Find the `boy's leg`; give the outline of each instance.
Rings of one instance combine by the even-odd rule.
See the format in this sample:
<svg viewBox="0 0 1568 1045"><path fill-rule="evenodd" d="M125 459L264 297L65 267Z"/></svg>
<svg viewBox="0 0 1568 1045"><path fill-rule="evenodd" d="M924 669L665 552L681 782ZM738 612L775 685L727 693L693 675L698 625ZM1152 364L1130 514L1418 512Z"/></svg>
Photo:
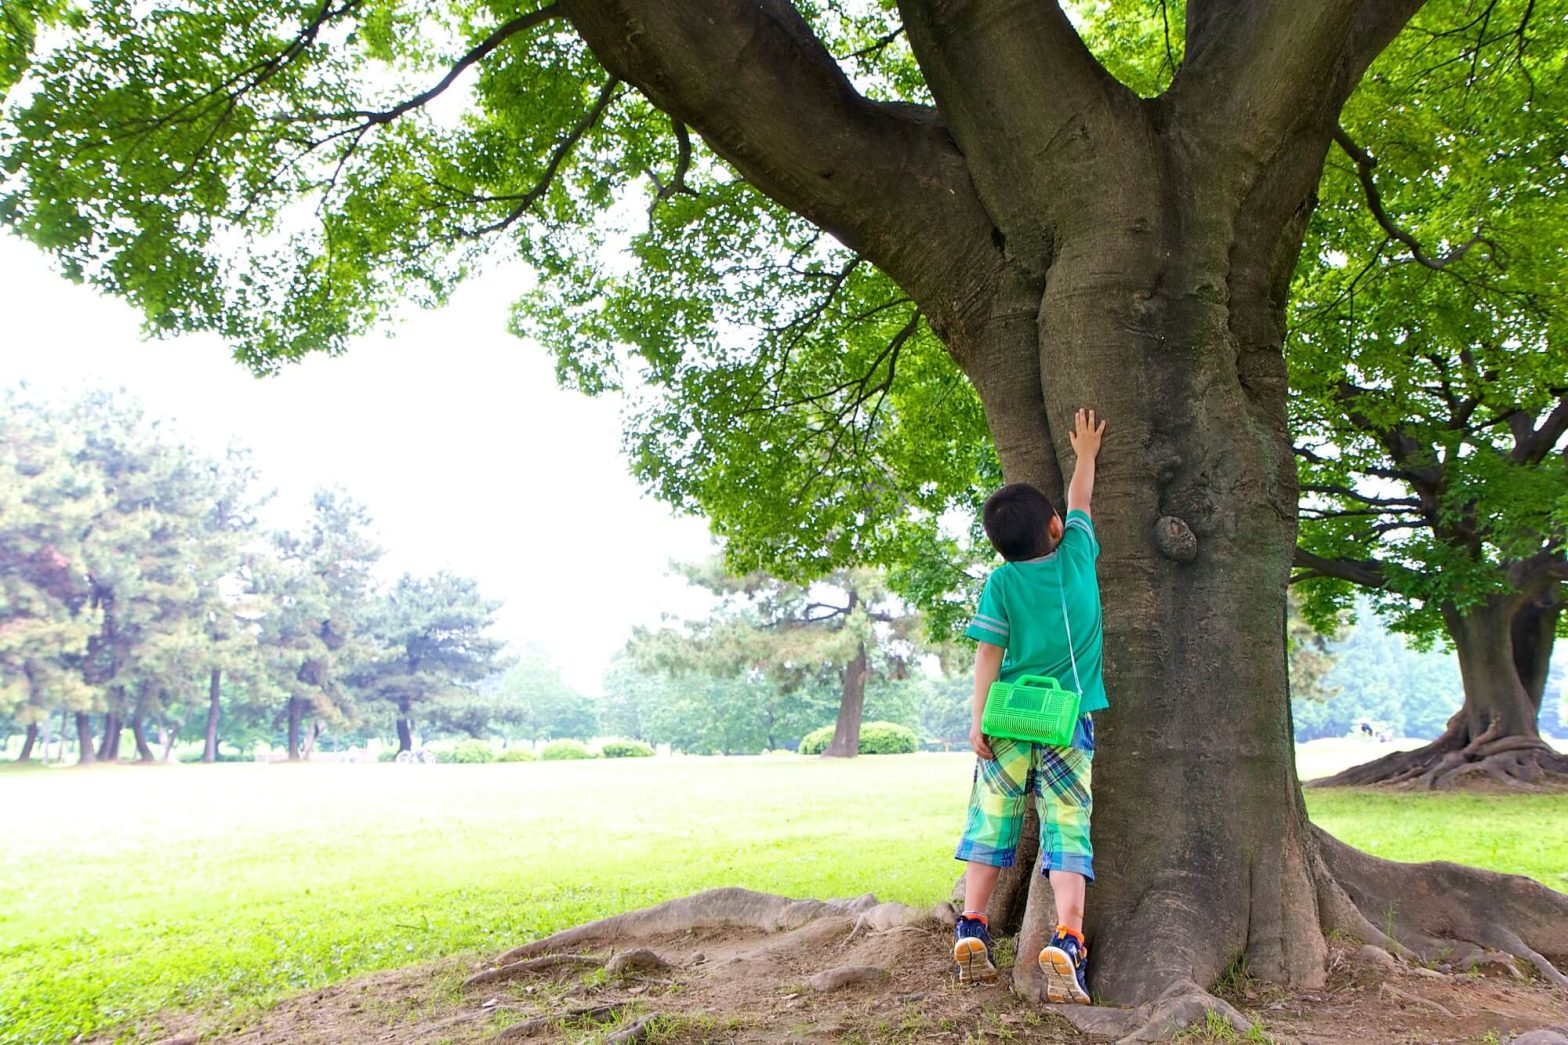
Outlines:
<svg viewBox="0 0 1568 1045"><path fill-rule="evenodd" d="M967 862L965 876L965 902L964 913L985 913L1002 869L1001 867L971 860Z"/></svg>
<svg viewBox="0 0 1568 1045"><path fill-rule="evenodd" d="M1093 879L1092 847L1090 837L1092 752L1066 748L1046 748L1041 751L1036 772L1038 809L1041 828L1042 871L1048 874L1055 899L1058 926L1049 944L1040 952L1039 961L1046 983L1047 999L1054 1003L1091 1003L1084 979L1085 948L1082 930L1087 882Z"/></svg>
<svg viewBox="0 0 1568 1045"><path fill-rule="evenodd" d="M954 956L962 983L994 979L997 973L990 955L990 936L984 913L1002 868L1014 864L1027 794L1033 745L994 737L991 742L993 759L977 761L965 830L955 857L966 862L965 911L955 927Z"/></svg>
<svg viewBox="0 0 1568 1045"><path fill-rule="evenodd" d="M1087 880L1083 874L1071 871L1051 870L1049 876L1056 907L1058 925L1082 933Z"/></svg>

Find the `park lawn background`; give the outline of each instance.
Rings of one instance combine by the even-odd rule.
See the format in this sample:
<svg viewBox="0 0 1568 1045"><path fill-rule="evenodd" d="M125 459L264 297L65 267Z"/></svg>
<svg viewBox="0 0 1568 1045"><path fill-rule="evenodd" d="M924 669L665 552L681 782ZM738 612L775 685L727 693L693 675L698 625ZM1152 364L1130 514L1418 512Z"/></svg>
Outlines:
<svg viewBox="0 0 1568 1045"><path fill-rule="evenodd" d="M870 890L882 898L923 905L945 898L959 869L950 856L961 824L973 759L957 753L828 760L783 756L424 766L323 764L130 767L0 772L6 843L0 854L0 1044L62 1041L174 1007L236 1018L280 995L364 972L466 951L492 953L556 929L715 886L736 885L797 896L852 896ZM1312 818L1333 834L1379 855L1402 860L1451 859L1532 877L1568 892L1568 796L1417 795L1308 790ZM1303 775L1312 776L1385 750L1350 742L1343 750L1304 750Z"/></svg>

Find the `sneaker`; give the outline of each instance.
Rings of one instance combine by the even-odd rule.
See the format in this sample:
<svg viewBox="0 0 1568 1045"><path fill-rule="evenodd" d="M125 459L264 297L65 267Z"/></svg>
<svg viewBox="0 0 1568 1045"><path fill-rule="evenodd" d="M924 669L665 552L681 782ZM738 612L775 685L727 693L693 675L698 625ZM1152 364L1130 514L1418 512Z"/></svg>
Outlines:
<svg viewBox="0 0 1568 1045"><path fill-rule="evenodd" d="M1047 1000L1054 1004L1093 1004L1086 987L1084 967L1086 962L1087 950L1077 938L1058 929L1050 944L1041 951L1038 960L1046 982Z"/></svg>
<svg viewBox="0 0 1568 1045"><path fill-rule="evenodd" d="M954 959L957 965L959 982L964 984L993 981L997 977L997 971L991 957L991 941L987 924L976 918L960 917L955 928Z"/></svg>

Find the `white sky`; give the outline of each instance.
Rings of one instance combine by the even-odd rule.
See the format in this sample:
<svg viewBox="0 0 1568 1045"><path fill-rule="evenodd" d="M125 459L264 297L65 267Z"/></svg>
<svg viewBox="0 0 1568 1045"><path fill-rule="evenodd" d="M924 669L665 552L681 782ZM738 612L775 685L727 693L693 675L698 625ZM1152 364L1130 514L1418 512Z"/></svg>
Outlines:
<svg viewBox="0 0 1568 1045"><path fill-rule="evenodd" d="M642 496L620 453L619 403L559 390L547 351L506 333L507 307L528 274L515 268L472 279L440 313L415 313L389 339L376 334L355 344L346 356L310 358L274 378L255 379L211 336L144 341L132 308L57 276L42 253L13 237L0 238L0 387L24 381L49 394L100 385L123 387L143 402L151 415L170 418L192 443L216 454L232 440L251 448L265 487L277 490L268 523L285 526L302 520L315 487L339 484L370 510L385 554L383 576L445 569L477 578L485 595L506 600L495 633L515 644L533 641L548 651L574 686L597 695L602 670L636 624L656 624L662 613L701 616L710 600L668 573L669 560L698 560L714 551L704 521L673 517L668 507Z"/></svg>

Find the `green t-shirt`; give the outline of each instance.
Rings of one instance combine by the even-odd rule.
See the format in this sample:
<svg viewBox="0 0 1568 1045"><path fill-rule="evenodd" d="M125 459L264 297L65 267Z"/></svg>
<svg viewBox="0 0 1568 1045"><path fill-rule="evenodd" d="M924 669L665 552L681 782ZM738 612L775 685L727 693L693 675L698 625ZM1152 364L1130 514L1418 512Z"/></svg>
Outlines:
<svg viewBox="0 0 1568 1045"><path fill-rule="evenodd" d="M1037 559L1005 563L989 575L976 614L964 632L968 637L1005 648L999 679L1007 683L1027 674L1056 677L1063 686L1081 693L1081 712L1088 713L1109 707L1103 677L1101 606L1095 564L1100 549L1088 514L1075 510L1066 515L1064 534L1053 553ZM1070 630L1079 683L1075 682L1068 641Z"/></svg>

